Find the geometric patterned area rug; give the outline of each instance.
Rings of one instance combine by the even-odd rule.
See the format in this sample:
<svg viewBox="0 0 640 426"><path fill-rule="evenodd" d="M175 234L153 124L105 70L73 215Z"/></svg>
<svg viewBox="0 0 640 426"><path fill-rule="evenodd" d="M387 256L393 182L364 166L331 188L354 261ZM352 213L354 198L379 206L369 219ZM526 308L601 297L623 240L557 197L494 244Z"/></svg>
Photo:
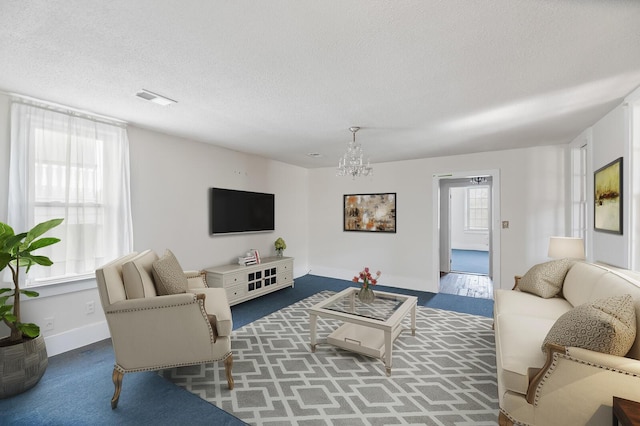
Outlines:
<svg viewBox="0 0 640 426"><path fill-rule="evenodd" d="M357 354L326 344L319 344L314 354L309 349L309 308L334 293L323 291L234 331L232 338L234 390L227 390L223 362L163 370L158 374L251 425L267 426L276 425L385 425L406 424L441 425L497 425L498 408L494 337L491 318L423 307L417 308L415 337L410 334L410 319L405 318L404 330L394 342L392 376L386 376L384 363L380 360ZM318 318L317 333L320 342L341 323L330 319Z"/></svg>

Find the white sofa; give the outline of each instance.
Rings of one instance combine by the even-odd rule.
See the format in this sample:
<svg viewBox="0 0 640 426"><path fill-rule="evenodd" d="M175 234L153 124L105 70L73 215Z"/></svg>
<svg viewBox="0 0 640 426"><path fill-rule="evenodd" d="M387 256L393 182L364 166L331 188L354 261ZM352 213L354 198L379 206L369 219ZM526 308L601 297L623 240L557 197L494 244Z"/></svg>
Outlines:
<svg viewBox="0 0 640 426"><path fill-rule="evenodd" d="M565 276L560 296L545 298L517 289L519 277L513 290L495 289L494 322L496 350L497 376L500 408L499 425L601 425L612 424L612 400L614 396L640 402L640 283L635 273L584 262L576 262L569 269ZM612 296L619 296L631 294L635 311L636 332L634 344L625 356L611 355L582 348L547 344L544 353L541 348L545 338L557 319L577 306Z"/></svg>

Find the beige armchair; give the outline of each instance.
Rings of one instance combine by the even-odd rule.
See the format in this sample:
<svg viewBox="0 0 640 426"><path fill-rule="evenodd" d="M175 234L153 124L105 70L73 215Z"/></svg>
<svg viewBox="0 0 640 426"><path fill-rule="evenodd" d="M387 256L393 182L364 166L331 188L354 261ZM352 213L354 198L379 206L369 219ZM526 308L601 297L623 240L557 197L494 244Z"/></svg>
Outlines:
<svg viewBox="0 0 640 426"><path fill-rule="evenodd" d="M101 301L110 331L115 355L113 378L115 389L111 402L112 410L117 406L125 373L154 370L219 361L224 361L229 390L234 388L234 383L231 372L233 361L230 338L233 326L231 313L224 289L208 288L203 274L196 272L184 272L188 282L186 292L167 295L158 295L151 266L159 259L155 252L148 250L141 253L132 253L111 262L96 270L96 275Z"/></svg>

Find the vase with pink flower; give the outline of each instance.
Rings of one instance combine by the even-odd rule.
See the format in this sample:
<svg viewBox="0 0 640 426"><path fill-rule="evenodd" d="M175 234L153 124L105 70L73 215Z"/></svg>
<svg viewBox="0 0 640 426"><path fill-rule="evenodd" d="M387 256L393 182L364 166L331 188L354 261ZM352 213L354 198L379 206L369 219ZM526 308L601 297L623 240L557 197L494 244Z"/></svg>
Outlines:
<svg viewBox="0 0 640 426"><path fill-rule="evenodd" d="M381 274L380 270L376 272L375 276L372 275L368 267L365 267L359 274L352 279L353 282L360 283L361 281L361 288L358 293L358 297L361 302L366 303L372 303L375 299L375 295L373 291L372 286L376 285Z"/></svg>

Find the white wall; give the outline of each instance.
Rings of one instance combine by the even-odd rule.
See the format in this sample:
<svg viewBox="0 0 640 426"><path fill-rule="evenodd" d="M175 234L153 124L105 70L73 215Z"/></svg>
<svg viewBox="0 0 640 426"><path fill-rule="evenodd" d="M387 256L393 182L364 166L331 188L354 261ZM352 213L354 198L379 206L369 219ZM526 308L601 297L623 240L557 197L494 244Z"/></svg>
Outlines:
<svg viewBox="0 0 640 426"><path fill-rule="evenodd" d="M564 154L564 147L538 147L533 148L377 164L374 165L374 177L355 179L336 177L333 168L310 170L309 189L309 239L311 273L350 280L364 265L382 271L381 284L404 288L436 292L438 287L433 269L432 239L438 237L433 228L432 187L433 175L479 169L500 169L501 183L501 202L499 218L510 221L510 228L501 231L501 274L504 283L495 283L496 287L511 288L513 275L525 273L531 265L545 261L549 235L561 235L564 231ZM342 217L343 194L397 192L397 234L387 234L359 232L343 232Z"/></svg>
<svg viewBox="0 0 640 426"><path fill-rule="evenodd" d="M10 132L9 119L10 115L8 98L0 93L0 221L6 221L8 216L7 206L8 200L9 163L10 161Z"/></svg>
<svg viewBox="0 0 640 426"><path fill-rule="evenodd" d="M134 248L139 251L150 247L162 253L166 247L172 249L184 269L199 269L232 262L251 248L259 249L263 256L274 255L273 241L281 235L287 242L286 256L295 257L294 277L306 273L308 266L307 203L308 170L298 167L130 126L129 131L130 146L132 210L134 230ZM53 331L43 331L50 356L109 337L94 279L81 284L87 289L56 295L42 295L23 304L23 320L43 325L44 318L55 317ZM212 186L274 193L276 206L276 232L213 237L208 234L208 188ZM0 221L7 221L9 142L9 98L0 94ZM94 300L96 308L93 314L85 314L86 303ZM0 330L0 335L7 334Z"/></svg>
<svg viewBox="0 0 640 426"><path fill-rule="evenodd" d="M308 171L302 168L205 144L134 127L129 127L131 162L131 192L134 228L134 246L137 251L152 248L160 254L167 248L171 249L185 269L198 269L234 262L249 249L258 249L263 257L275 255L274 240L281 236L287 243L286 255L294 257L294 277L306 273L308 260L307 193ZM217 187L271 193L275 193L276 227L275 232L209 236L208 207L208 191L209 187Z"/></svg>
<svg viewBox="0 0 640 426"><path fill-rule="evenodd" d="M630 234L630 255L631 269L636 271L640 270L640 88L638 88L624 100L629 104L627 115L629 122L629 155L630 159L629 164L630 174L629 207L630 211L634 213L631 215Z"/></svg>
<svg viewBox="0 0 640 426"><path fill-rule="evenodd" d="M593 147L592 158L592 170L595 171L619 157L623 157L623 234L619 235L594 231L592 222L590 226L592 237L592 254L591 259L624 268L630 268L630 252L629 237L631 220L630 219L630 173L628 149L629 143L627 129L628 124L625 112L626 106L620 105L596 123L592 128ZM593 195L592 191L588 195L591 202L589 208L593 210Z"/></svg>

